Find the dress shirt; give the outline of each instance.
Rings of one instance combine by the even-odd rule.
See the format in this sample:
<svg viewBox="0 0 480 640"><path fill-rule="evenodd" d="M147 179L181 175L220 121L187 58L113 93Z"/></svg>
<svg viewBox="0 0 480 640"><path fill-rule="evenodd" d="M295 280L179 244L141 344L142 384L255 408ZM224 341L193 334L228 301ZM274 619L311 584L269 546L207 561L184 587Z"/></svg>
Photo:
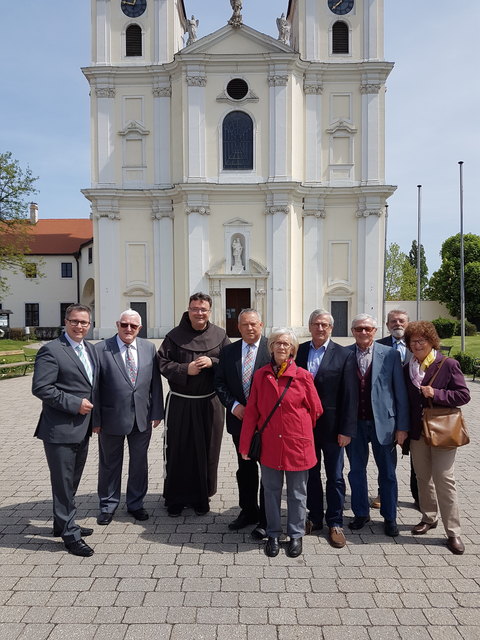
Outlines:
<svg viewBox="0 0 480 640"><path fill-rule="evenodd" d="M392 336L392 344L393 348L399 351L401 357L402 365L405 361L406 354L407 348L404 339L396 339L396 338Z"/></svg>
<svg viewBox="0 0 480 640"><path fill-rule="evenodd" d="M328 346L330 339L327 339L323 345L317 349L314 345L313 341L310 342L310 346L309 350L307 363L308 371L311 373L313 378L315 378L324 356L326 349Z"/></svg>
<svg viewBox="0 0 480 640"><path fill-rule="evenodd" d="M120 339L117 334L117 342L120 352L122 359L126 367L126 357L127 345ZM138 352L136 343L136 339L129 345L131 356L133 359L138 370Z"/></svg>
<svg viewBox="0 0 480 640"><path fill-rule="evenodd" d="M357 344L356 349L356 354L358 367L362 376L365 374L372 362L373 348L373 344L365 350L361 350Z"/></svg>
<svg viewBox="0 0 480 640"><path fill-rule="evenodd" d="M69 335L65 331L64 336L68 342L72 347L75 350L80 344L83 348L83 354L90 364L91 370L93 376L94 370L94 365L91 358L90 357L87 349L86 349L84 341L78 342L74 340L71 339ZM77 356L77 351L76 354Z"/></svg>
<svg viewBox="0 0 480 640"><path fill-rule="evenodd" d="M258 347L260 342L260 338L257 342L250 345L243 340L242 341L242 374L243 372L243 367L246 355L247 355L248 347L250 346L254 348L254 363L255 363L258 352ZM235 408L235 407L241 404L237 401L235 401L232 406L231 411L232 414Z"/></svg>

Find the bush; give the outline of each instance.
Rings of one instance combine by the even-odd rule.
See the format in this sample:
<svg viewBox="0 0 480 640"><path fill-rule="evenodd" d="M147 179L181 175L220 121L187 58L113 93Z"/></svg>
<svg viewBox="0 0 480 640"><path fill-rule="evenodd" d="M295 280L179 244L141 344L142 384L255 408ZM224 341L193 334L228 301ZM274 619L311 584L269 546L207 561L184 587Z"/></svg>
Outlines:
<svg viewBox="0 0 480 640"><path fill-rule="evenodd" d="M22 327L10 327L10 328L6 330L6 335L9 339L14 340L24 340L25 338L25 329Z"/></svg>
<svg viewBox="0 0 480 640"><path fill-rule="evenodd" d="M451 356L459 362L461 369L464 374L473 374L473 363L476 358L472 355L465 352L459 352Z"/></svg>
<svg viewBox="0 0 480 640"><path fill-rule="evenodd" d="M34 333L36 337L36 339L41 340L52 340L60 336L62 329L61 327L35 327Z"/></svg>
<svg viewBox="0 0 480 640"><path fill-rule="evenodd" d="M477 332L477 330L476 325L466 320L465 323L465 335L468 336L475 336ZM457 322L456 324L454 336L460 336L461 334L461 322Z"/></svg>
<svg viewBox="0 0 480 640"><path fill-rule="evenodd" d="M435 328L438 334L441 339L450 338L454 335L455 328L456 324L456 320L450 320L446 318L441 318L441 317L431 321Z"/></svg>

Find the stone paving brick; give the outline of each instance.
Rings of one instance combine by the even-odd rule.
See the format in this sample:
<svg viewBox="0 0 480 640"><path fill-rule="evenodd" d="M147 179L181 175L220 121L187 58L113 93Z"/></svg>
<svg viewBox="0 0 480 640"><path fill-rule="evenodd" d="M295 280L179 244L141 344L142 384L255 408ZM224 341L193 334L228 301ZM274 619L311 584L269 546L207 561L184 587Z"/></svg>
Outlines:
<svg viewBox="0 0 480 640"><path fill-rule="evenodd" d="M68 638L68 640L89 640L93 639L97 630L97 625L91 624L59 624L55 625L49 637L49 640L64 640Z"/></svg>
<svg viewBox="0 0 480 640"><path fill-rule="evenodd" d="M368 635L371 640L399 640L400 638L397 627L393 626L379 626L368 629Z"/></svg>
<svg viewBox="0 0 480 640"><path fill-rule="evenodd" d="M127 632L127 628L126 625L116 624L99 624L93 640L123 640Z"/></svg>
<svg viewBox="0 0 480 640"><path fill-rule="evenodd" d="M172 640L172 626L167 624L132 624L128 626L127 631L124 637L124 640ZM199 635L199 640L207 640L207 638L201 637ZM211 637L215 640L215 635Z"/></svg>
<svg viewBox="0 0 480 640"><path fill-rule="evenodd" d="M216 640L247 640L247 626L238 624L236 625L227 625L219 624L217 628L217 633Z"/></svg>
<svg viewBox="0 0 480 640"><path fill-rule="evenodd" d="M173 627L170 640L216 640L216 629L215 625L201 624L178 624ZM132 638L132 640L137 640L137 638Z"/></svg>

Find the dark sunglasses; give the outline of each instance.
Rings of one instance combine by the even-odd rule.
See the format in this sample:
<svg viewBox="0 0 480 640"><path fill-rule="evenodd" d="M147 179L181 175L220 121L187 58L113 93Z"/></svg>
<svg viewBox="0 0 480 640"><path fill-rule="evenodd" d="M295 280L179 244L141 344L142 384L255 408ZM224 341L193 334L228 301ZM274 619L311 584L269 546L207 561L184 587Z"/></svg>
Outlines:
<svg viewBox="0 0 480 640"><path fill-rule="evenodd" d="M121 322L119 323L121 328L126 329L130 327L133 330L135 330L139 328L139 325L125 322Z"/></svg>

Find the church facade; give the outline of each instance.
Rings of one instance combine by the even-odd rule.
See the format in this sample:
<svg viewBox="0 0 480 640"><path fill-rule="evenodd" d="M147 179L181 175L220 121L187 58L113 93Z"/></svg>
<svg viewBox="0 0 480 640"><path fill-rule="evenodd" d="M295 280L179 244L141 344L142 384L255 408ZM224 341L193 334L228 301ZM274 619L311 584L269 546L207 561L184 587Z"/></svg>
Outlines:
<svg viewBox="0 0 480 640"><path fill-rule="evenodd" d="M95 338L111 336L120 311L131 306L141 313L146 336L160 338L178 322L192 292L201 290L213 296L212 320L235 336L236 316L243 307L256 307L262 314L266 327L289 326L305 334L310 311L320 306L329 309L335 318L335 335L347 335L351 317L360 312L382 314L386 201L396 188L384 182L384 127L385 83L393 65L383 59L383 0L290 0L283 17L277 19L278 37L263 34L243 23L242 2L225 2L225 26L205 37L197 38L197 19L188 16L183 0L92 0L92 65L83 69L91 90L92 184L84 193L91 204L95 243Z"/></svg>

